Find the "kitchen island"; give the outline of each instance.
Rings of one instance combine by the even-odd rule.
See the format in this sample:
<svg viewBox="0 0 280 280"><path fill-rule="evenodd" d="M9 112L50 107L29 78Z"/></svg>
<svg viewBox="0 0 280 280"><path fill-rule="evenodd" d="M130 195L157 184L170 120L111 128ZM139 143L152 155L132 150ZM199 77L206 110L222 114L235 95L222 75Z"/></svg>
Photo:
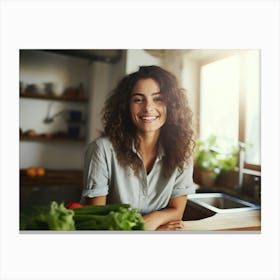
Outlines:
<svg viewBox="0 0 280 280"><path fill-rule="evenodd" d="M245 211L230 213L217 213L210 217L197 220L183 221L184 226L184 230L189 231L229 231L233 230L233 231L237 230L252 231L261 231L261 210L251 210L249 211Z"/></svg>

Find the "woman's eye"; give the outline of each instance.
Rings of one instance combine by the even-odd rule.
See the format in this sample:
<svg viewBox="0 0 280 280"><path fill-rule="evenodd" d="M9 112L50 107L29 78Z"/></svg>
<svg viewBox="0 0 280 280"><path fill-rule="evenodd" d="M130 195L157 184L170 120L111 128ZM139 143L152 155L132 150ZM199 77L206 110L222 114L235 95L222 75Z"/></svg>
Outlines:
<svg viewBox="0 0 280 280"><path fill-rule="evenodd" d="M156 97L154 100L155 102L160 103L164 102L164 99L161 97Z"/></svg>
<svg viewBox="0 0 280 280"><path fill-rule="evenodd" d="M143 102L143 98L137 97L138 98L134 98L133 101L135 103L139 103Z"/></svg>

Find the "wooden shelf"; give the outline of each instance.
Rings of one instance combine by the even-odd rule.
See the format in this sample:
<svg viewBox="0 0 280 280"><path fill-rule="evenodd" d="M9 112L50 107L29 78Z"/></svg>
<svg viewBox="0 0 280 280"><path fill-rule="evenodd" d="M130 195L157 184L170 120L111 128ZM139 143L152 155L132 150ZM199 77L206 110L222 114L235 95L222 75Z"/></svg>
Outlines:
<svg viewBox="0 0 280 280"><path fill-rule="evenodd" d="M85 142L85 138L81 138L64 136L54 137L56 136L51 137L39 136L20 136L20 141L42 142L52 142L56 141L61 142L59 141L63 142L67 141L72 142Z"/></svg>
<svg viewBox="0 0 280 280"><path fill-rule="evenodd" d="M88 100L88 98L83 96L72 96L74 97L68 96L62 96L50 95L35 93L21 93L20 96L22 98L28 98L46 100L64 101L75 102L87 102Z"/></svg>
<svg viewBox="0 0 280 280"><path fill-rule="evenodd" d="M50 170L46 169L46 172L44 176L40 177L31 177L26 175L25 173L25 169L21 169L23 170L20 170L20 184L22 187L27 186L44 186L67 185L71 186L75 185L82 186L83 178L83 174L81 170Z"/></svg>

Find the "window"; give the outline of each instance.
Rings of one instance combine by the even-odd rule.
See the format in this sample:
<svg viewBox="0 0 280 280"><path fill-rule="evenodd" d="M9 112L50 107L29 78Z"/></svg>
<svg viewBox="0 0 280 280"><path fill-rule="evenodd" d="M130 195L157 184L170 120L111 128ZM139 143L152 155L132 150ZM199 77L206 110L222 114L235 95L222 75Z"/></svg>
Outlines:
<svg viewBox="0 0 280 280"><path fill-rule="evenodd" d="M245 158L245 162L253 167L260 166L261 161L260 156L260 63L260 55L258 50L249 50L206 64L202 64L200 71L200 123L199 130L200 138L204 139L213 134L220 138L225 147L229 144L237 144L239 140L252 145L246 149Z"/></svg>

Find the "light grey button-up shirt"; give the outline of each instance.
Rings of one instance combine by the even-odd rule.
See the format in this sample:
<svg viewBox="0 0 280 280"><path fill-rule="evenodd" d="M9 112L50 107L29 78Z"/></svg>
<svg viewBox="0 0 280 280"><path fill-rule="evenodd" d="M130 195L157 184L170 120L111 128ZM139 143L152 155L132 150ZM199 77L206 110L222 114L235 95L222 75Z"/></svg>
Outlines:
<svg viewBox="0 0 280 280"><path fill-rule="evenodd" d="M176 168L170 177L165 177L163 173L163 164L162 159L164 152L162 148L159 149L157 156L151 171L147 175L144 164L137 176L130 167L125 168L119 165L115 151L111 142L107 137L100 137L88 145L85 157L85 185L82 194L82 203L86 197L107 196L107 203L125 203L130 204L132 208L137 208L141 214L144 214L167 207L168 203L170 199L178 196L190 194L195 192L193 181L193 164L186 165L182 173ZM133 150L141 158L137 152L133 143Z"/></svg>

